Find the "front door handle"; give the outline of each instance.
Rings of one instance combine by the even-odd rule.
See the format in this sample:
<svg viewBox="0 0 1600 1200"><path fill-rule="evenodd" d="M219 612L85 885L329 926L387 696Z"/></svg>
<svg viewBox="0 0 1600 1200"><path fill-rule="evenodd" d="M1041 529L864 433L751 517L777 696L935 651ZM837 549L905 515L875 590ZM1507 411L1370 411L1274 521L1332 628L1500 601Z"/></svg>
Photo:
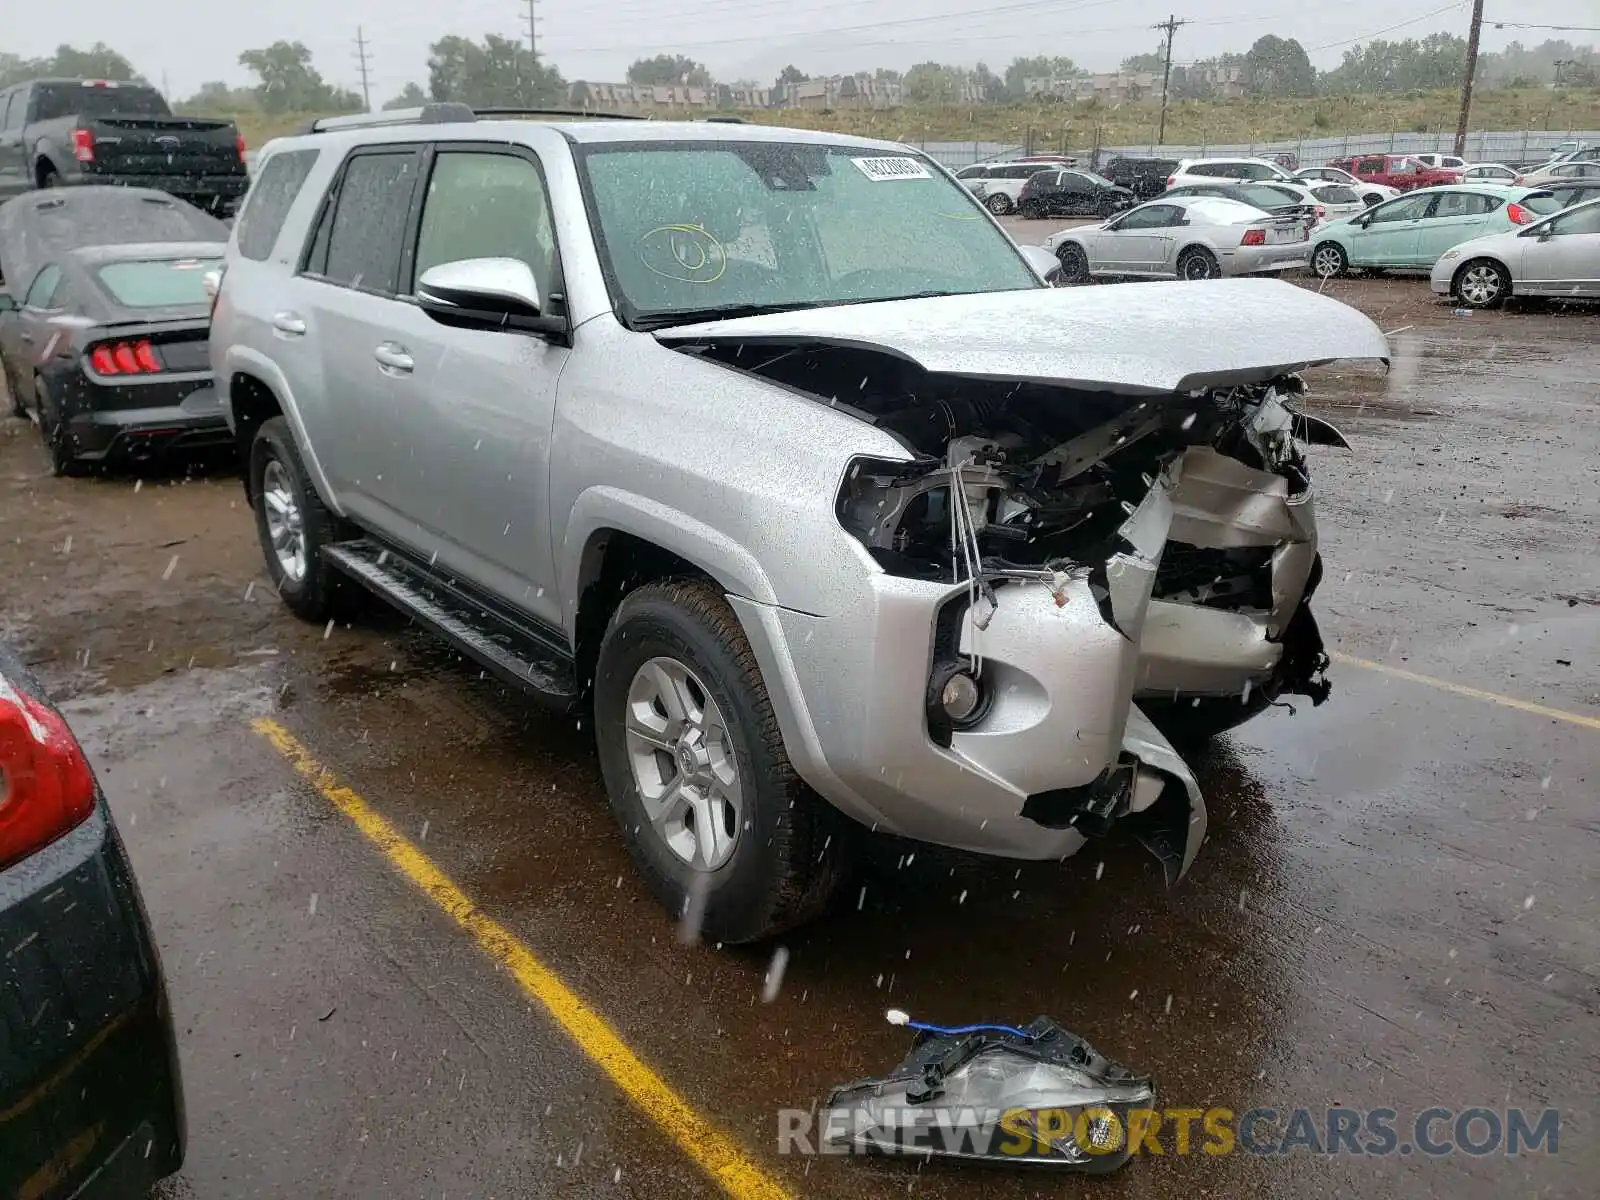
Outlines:
<svg viewBox="0 0 1600 1200"><path fill-rule="evenodd" d="M20 334L20 341L25 344L32 344L35 340L32 334L24 332Z"/></svg>
<svg viewBox="0 0 1600 1200"><path fill-rule="evenodd" d="M391 342L386 342L378 346L373 353L381 368L394 373L410 374L414 367L414 359L403 347Z"/></svg>
<svg viewBox="0 0 1600 1200"><path fill-rule="evenodd" d="M289 337L298 337L304 335L307 327L305 321L293 312L284 311L275 314L272 319L273 328L280 334Z"/></svg>

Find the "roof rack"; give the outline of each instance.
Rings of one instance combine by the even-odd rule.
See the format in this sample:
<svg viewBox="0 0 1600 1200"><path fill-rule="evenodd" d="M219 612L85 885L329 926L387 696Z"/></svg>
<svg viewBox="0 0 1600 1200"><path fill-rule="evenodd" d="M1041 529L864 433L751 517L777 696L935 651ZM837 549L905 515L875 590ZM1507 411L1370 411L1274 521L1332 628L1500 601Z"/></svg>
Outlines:
<svg viewBox="0 0 1600 1200"><path fill-rule="evenodd" d="M320 118L311 121L302 131L305 135L346 129L384 127L417 124L436 124L470 122L476 120L476 114L470 106L455 102L432 102L418 107Z"/></svg>
<svg viewBox="0 0 1600 1200"><path fill-rule="evenodd" d="M417 107L319 118L312 121L302 129L303 135L361 128L375 128L422 124L470 123L481 119L524 118L646 120L650 118L633 114L558 108L533 108L490 106L474 108L464 103L447 101L428 103Z"/></svg>
<svg viewBox="0 0 1600 1200"><path fill-rule="evenodd" d="M475 112L479 118L516 117L532 116L539 117L554 117L583 120L597 119L606 120L645 120L650 119L641 115L606 111L554 108L493 107L476 107Z"/></svg>

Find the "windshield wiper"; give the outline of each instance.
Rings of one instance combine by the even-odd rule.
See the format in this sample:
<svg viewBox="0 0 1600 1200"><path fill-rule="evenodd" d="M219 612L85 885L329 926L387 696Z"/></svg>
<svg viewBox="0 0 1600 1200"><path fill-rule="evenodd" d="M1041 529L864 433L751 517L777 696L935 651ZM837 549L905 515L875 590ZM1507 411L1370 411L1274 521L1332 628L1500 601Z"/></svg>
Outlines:
<svg viewBox="0 0 1600 1200"><path fill-rule="evenodd" d="M632 323L634 328L641 331L647 331L675 326L786 312L825 306L835 302L822 300L810 300L781 303L755 304L736 304L645 313L635 316Z"/></svg>

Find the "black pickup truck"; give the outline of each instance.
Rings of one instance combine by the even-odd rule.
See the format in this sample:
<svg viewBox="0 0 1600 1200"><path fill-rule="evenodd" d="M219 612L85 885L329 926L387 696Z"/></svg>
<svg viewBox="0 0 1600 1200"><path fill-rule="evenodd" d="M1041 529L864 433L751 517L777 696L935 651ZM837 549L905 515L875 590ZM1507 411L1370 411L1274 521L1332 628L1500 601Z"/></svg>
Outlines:
<svg viewBox="0 0 1600 1200"><path fill-rule="evenodd" d="M249 186L243 141L232 121L174 116L160 93L147 85L127 82L43 79L0 90L0 201L34 188L89 184L137 186L161 190L222 215L231 209Z"/></svg>

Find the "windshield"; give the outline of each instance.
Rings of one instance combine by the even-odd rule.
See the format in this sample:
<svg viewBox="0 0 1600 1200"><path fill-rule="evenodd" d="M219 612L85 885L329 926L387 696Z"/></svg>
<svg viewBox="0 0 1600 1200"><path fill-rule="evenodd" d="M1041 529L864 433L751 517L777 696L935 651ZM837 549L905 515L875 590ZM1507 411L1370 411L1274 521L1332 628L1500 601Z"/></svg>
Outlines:
<svg viewBox="0 0 1600 1200"><path fill-rule="evenodd" d="M1085 176L1089 179L1102 185L1108 187L1112 187L1117 186L1112 181L1105 177L1092 171L1080 168L1076 168L1077 172Z"/></svg>
<svg viewBox="0 0 1600 1200"><path fill-rule="evenodd" d="M1517 202L1523 207L1539 215L1550 215L1560 210L1563 206L1561 198L1551 191L1540 191L1526 194Z"/></svg>
<svg viewBox="0 0 1600 1200"><path fill-rule="evenodd" d="M72 115L109 116L158 116L169 115L170 110L159 92L147 86L97 86L73 83L52 83L38 85L35 120L44 121Z"/></svg>
<svg viewBox="0 0 1600 1200"><path fill-rule="evenodd" d="M130 308L163 308L202 305L209 303L203 283L206 272L221 265L221 258L129 261L104 265L94 273L108 294L121 305Z"/></svg>
<svg viewBox="0 0 1600 1200"><path fill-rule="evenodd" d="M858 147L782 142L717 142L699 143L628 143L588 145L579 152L606 275L625 321L643 329L731 314L944 294L1017 290L1042 286L1008 238L988 218L966 188L954 183L926 159Z"/></svg>
<svg viewBox="0 0 1600 1200"><path fill-rule="evenodd" d="M1240 186L1237 190L1238 195L1249 203L1261 208L1269 208L1302 202L1298 193L1277 188L1267 184L1248 184Z"/></svg>

